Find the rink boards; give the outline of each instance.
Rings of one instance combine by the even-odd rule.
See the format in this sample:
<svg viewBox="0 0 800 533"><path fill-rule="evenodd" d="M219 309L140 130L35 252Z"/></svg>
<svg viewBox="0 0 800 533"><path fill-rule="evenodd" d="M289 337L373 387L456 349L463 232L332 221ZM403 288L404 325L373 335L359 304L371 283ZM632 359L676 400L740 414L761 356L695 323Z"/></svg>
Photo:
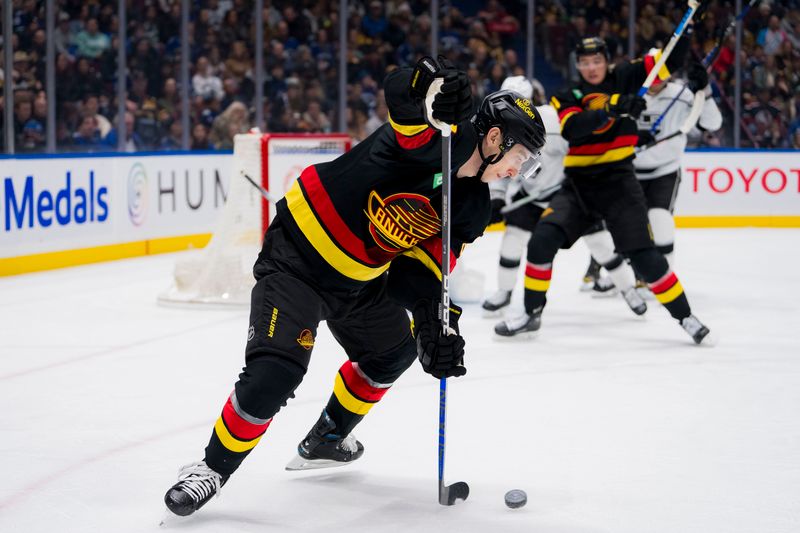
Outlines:
<svg viewBox="0 0 800 533"><path fill-rule="evenodd" d="M128 257L174 251L205 246L227 195L232 154L227 153L154 153L1 157L0 224L0 275L10 275ZM678 227L800 227L800 159L796 151L705 150L686 152L676 213Z"/></svg>

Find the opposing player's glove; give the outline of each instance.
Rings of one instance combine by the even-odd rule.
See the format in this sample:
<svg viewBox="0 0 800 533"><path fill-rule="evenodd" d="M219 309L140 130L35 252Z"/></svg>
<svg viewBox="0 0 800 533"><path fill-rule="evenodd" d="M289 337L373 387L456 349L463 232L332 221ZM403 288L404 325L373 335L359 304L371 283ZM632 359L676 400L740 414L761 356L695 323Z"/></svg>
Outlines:
<svg viewBox="0 0 800 533"><path fill-rule="evenodd" d="M694 60L689 66L687 75L688 79L688 88L694 93L704 89L708 86L709 78L706 68L700 63Z"/></svg>
<svg viewBox="0 0 800 533"><path fill-rule="evenodd" d="M454 330L449 334L444 336L439 315L440 302L428 300L419 300L416 304L412 313L414 321L413 330L416 341L418 358L425 372L430 374L439 379L446 377L456 377L464 375L466 371L463 362L465 342L458 332L458 318L461 313L460 307L451 303L450 308L450 327Z"/></svg>
<svg viewBox="0 0 800 533"><path fill-rule="evenodd" d="M608 115L615 118L624 117L630 117L634 119L638 119L642 112L646 107L646 102L643 98L633 94L612 94L605 106L605 110Z"/></svg>
<svg viewBox="0 0 800 533"><path fill-rule="evenodd" d="M493 224L501 222L504 220L504 216L501 212L501 210L506 204L505 200L500 198L496 198L491 200L491 207L490 224Z"/></svg>
<svg viewBox="0 0 800 533"><path fill-rule="evenodd" d="M455 68L453 64L443 56L439 56L438 63L431 58L426 56L417 63L411 77L409 92L418 102L423 103L430 92L435 90L431 86L435 78L444 78L440 89L434 96L432 107L432 118L448 124L456 124L469 118L472 113L472 101L471 86L467 74Z"/></svg>

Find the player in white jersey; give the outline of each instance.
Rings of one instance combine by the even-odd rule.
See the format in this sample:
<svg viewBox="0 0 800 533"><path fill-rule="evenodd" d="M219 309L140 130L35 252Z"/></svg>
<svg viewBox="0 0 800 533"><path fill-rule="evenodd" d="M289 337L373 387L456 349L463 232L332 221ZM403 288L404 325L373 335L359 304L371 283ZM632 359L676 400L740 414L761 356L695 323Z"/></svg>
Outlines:
<svg viewBox="0 0 800 533"><path fill-rule="evenodd" d="M705 67L695 62L689 69L687 84L672 81L651 86L645 97L648 106L637 121L641 149L634 160L635 173L644 191L648 207L648 216L657 250L665 256L671 268L674 268L674 242L675 228L673 216L674 206L680 181L681 159L688 140L686 134L672 135L679 132L692 111L696 91L707 91L696 126L702 131L716 131L722 126L722 116L714 100L709 97L708 76ZM657 124L659 117L666 111L662 120Z"/></svg>
<svg viewBox="0 0 800 533"><path fill-rule="evenodd" d="M564 169L563 160L568 150L568 144L560 134L560 122L554 108L549 105L536 106L545 125L546 139L540 159L541 165L535 178L522 180L514 179L499 180L489 185L492 202L492 223L505 220L506 230L501 244L498 273L498 290L482 303L486 316L491 316L510 303L511 294L515 285L523 251L527 249L530 238L541 215L547 209L549 199L559 190L564 179ZM599 219L597 224L586 233L583 237L592 254L608 271L630 308L637 314L646 313L646 305L634 288L634 274L623 258L614 252L614 245L610 234ZM523 75L506 78L500 88L514 91L529 99L532 93L532 85ZM519 206L504 214L500 211L506 206L510 207Z"/></svg>

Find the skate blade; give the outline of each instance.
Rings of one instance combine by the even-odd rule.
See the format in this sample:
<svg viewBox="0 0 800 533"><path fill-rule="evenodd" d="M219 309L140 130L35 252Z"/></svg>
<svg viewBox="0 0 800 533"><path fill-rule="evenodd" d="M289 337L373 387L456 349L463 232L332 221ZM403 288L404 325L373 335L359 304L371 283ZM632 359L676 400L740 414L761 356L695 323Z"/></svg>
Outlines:
<svg viewBox="0 0 800 533"><path fill-rule="evenodd" d="M345 466L350 464L354 461L344 462L326 459L307 459L297 455L286 465L285 470L290 471L298 471L331 468Z"/></svg>
<svg viewBox="0 0 800 533"><path fill-rule="evenodd" d="M618 289L615 287L605 291L599 291L591 290L591 298L595 299L599 299L610 298L615 297L620 294Z"/></svg>
<svg viewBox="0 0 800 533"><path fill-rule="evenodd" d="M175 514L168 509L166 509L162 518L159 523L159 527L165 528L180 524L188 520L190 516L180 516Z"/></svg>
<svg viewBox="0 0 800 533"><path fill-rule="evenodd" d="M538 336L539 332L538 330L536 331L531 331L515 334L517 335L508 336L502 335L495 332L493 334L493 338L495 341L506 342L521 342L533 340Z"/></svg>
<svg viewBox="0 0 800 533"><path fill-rule="evenodd" d="M699 344L695 343L696 346L703 348L712 348L716 346L719 341L719 337L714 331L710 331L701 341Z"/></svg>
<svg viewBox="0 0 800 533"><path fill-rule="evenodd" d="M482 307L482 318L497 318L502 316L504 307L496 310L491 310L483 309Z"/></svg>

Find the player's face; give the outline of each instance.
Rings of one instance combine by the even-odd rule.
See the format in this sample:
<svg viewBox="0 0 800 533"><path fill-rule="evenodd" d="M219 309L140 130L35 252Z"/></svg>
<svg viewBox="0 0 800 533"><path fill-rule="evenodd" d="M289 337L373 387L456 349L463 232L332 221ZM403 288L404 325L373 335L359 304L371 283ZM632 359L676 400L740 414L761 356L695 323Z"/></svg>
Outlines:
<svg viewBox="0 0 800 533"><path fill-rule="evenodd" d="M595 85L600 84L604 80L608 70L608 63L605 56L600 53L578 56L577 67L579 72L583 79L590 84Z"/></svg>
<svg viewBox="0 0 800 533"><path fill-rule="evenodd" d="M481 177L481 181L488 183L494 181L508 177L513 178L517 177L524 178L533 176L539 165L539 153L533 154L521 144L515 144L498 162L488 166Z"/></svg>

